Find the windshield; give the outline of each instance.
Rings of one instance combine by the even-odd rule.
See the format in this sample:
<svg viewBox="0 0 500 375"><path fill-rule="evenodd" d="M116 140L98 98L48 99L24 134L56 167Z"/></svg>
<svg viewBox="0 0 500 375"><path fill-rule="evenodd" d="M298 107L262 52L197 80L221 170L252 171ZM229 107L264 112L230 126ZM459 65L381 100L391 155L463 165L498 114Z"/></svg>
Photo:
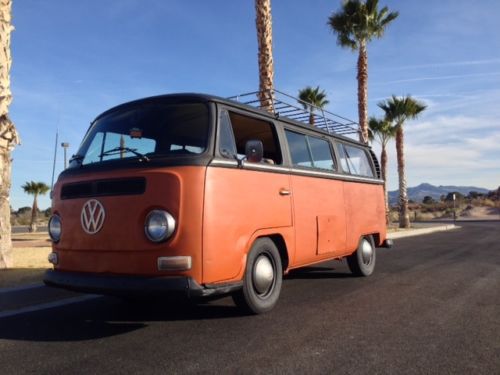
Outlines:
<svg viewBox="0 0 500 375"><path fill-rule="evenodd" d="M209 123L208 108L205 104L199 103L171 104L151 103L142 103L135 106L112 112L97 120L92 126L84 140L78 152L71 160L70 167L106 162L111 160L126 159L134 158L142 162L147 162L154 157L166 157L180 155L194 155L203 153L206 149Z"/></svg>

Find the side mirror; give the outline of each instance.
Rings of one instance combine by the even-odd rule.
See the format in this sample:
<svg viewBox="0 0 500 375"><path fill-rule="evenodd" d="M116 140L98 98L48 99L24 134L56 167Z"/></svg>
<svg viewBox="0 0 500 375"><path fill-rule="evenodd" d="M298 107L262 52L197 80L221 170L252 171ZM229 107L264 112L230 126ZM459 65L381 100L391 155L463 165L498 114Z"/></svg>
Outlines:
<svg viewBox="0 0 500 375"><path fill-rule="evenodd" d="M261 162L263 158L263 145L262 141L258 140L250 140L246 142L245 146L245 150L246 158L248 162L257 163Z"/></svg>

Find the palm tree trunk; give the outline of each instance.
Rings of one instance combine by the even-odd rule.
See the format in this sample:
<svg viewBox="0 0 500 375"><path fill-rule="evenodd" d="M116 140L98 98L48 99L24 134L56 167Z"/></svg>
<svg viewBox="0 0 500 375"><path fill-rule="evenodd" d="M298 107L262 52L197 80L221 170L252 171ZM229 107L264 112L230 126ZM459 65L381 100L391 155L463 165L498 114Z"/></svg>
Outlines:
<svg viewBox="0 0 500 375"><path fill-rule="evenodd" d="M360 130L360 141L366 143L368 142L368 111L367 106L368 88L367 84L368 78L368 63L367 50L366 41L360 42L358 60L357 66L358 70L357 78L358 82L358 110Z"/></svg>
<svg viewBox="0 0 500 375"><path fill-rule="evenodd" d="M403 129L401 125L399 125L396 135L396 140L397 162L399 181L399 228L409 228L410 224L408 208L407 183L405 173L404 146L404 136Z"/></svg>
<svg viewBox="0 0 500 375"><path fill-rule="evenodd" d="M255 0L256 14L256 22L258 45L259 84L259 99L261 103L261 107L272 113L274 112L273 97L274 83L273 85L274 73L272 43L272 28L271 5L270 0Z"/></svg>
<svg viewBox="0 0 500 375"><path fill-rule="evenodd" d="M314 114L311 110L309 117L309 123L311 126L315 126L315 119Z"/></svg>
<svg viewBox="0 0 500 375"><path fill-rule="evenodd" d="M388 199L387 182L386 174L387 168L387 160L388 160L387 156L386 145L382 142L381 159L380 157L381 163L381 176L384 181L384 192L385 204L386 220L386 224L390 224L389 211L389 203Z"/></svg>
<svg viewBox="0 0 500 375"><path fill-rule="evenodd" d="M11 169L11 165L10 152L3 147L0 147L0 269L12 267L11 248L11 231L10 216L11 214L9 200ZM4 140L0 139L0 143Z"/></svg>
<svg viewBox="0 0 500 375"><path fill-rule="evenodd" d="M10 35L13 28L11 22L11 10L12 4L11 0L0 0L0 269L12 267L11 250L12 245L11 240L10 207L9 198L11 183L11 158L10 153L14 146L19 143L18 136L15 128L8 115L8 108L12 100L10 88L10 70L11 64L10 39Z"/></svg>
<svg viewBox="0 0 500 375"><path fill-rule="evenodd" d="M35 192L34 199L32 209L31 222L29 228L29 232L35 232L37 231L37 227L36 223L37 219L37 213L38 209L37 200L37 195Z"/></svg>

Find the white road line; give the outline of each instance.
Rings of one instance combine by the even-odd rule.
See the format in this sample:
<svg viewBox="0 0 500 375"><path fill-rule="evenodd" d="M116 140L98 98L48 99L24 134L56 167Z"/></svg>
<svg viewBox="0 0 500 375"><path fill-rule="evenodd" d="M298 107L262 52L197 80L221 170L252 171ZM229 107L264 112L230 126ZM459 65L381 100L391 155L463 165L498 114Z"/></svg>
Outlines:
<svg viewBox="0 0 500 375"><path fill-rule="evenodd" d="M0 294L4 293L8 293L26 290L38 288L45 287L45 285L41 283L37 283L35 284L31 284L20 286L12 287L0 288Z"/></svg>
<svg viewBox="0 0 500 375"><path fill-rule="evenodd" d="M83 302L103 297L99 295L85 295L83 296L75 297L36 305L26 307L15 310L9 310L0 312L0 319L37 311L53 308L71 304Z"/></svg>

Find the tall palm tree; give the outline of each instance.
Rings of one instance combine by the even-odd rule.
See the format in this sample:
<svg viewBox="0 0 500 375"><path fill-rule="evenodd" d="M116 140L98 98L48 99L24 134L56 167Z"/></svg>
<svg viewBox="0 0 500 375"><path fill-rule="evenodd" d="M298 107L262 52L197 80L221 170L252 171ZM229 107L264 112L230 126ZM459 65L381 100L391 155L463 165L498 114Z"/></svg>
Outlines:
<svg viewBox="0 0 500 375"><path fill-rule="evenodd" d="M11 22L11 12L12 4L11 0L1 0L0 3L0 269L12 266L11 251L12 244L11 239L10 208L9 198L11 183L11 152L15 146L19 143L18 135L15 127L8 115L8 109L12 99L10 87L10 71L11 63L10 36L13 29Z"/></svg>
<svg viewBox="0 0 500 375"><path fill-rule="evenodd" d="M271 4L271 0L255 0L257 37L258 41L258 55L259 77L259 99L261 103L261 107L271 112L274 112L273 98L274 82L274 70L272 44L272 27Z"/></svg>
<svg viewBox="0 0 500 375"><path fill-rule="evenodd" d="M31 219L29 230L31 232L36 232L37 228L36 223L38 208L37 199L39 195L44 195L50 190L49 186L42 182L38 182L30 181L21 186L26 193L34 196L34 202L33 200Z"/></svg>
<svg viewBox="0 0 500 375"><path fill-rule="evenodd" d="M385 119L378 119L374 117L370 117L369 122L369 140L376 140L380 143L381 147L381 154L380 158L381 168L381 175L384 182L384 193L385 201L386 219L386 223L389 224L389 207L387 185L387 162L388 160L386 148L389 140L395 137L397 129L390 122Z"/></svg>
<svg viewBox="0 0 500 375"><path fill-rule="evenodd" d="M319 108L320 109L324 108L329 102L326 98L327 96L324 90L320 90L319 85L315 88L308 86L303 89L299 90L299 98L304 109L309 112L309 124L313 126L315 125L314 111Z"/></svg>
<svg viewBox="0 0 500 375"><path fill-rule="evenodd" d="M399 98L393 95L390 99L378 103L379 107L384 110L387 121L391 122L396 129L396 141L397 161L399 181L399 228L410 228L408 205L407 184L405 172L404 143L404 135L403 126L406 120L417 118L420 113L426 109L426 105L416 100L409 96Z"/></svg>
<svg viewBox="0 0 500 375"><path fill-rule="evenodd" d="M357 66L358 94L358 105L359 123L361 128L360 139L363 143L368 141L368 111L367 104L368 90L367 86L368 80L368 68L367 45L373 38L381 38L388 24L396 18L400 14L397 12L389 12L388 6L378 10L378 0L366 0L365 2L358 0L345 0L340 11L332 13L328 20L328 24L337 35L337 43L342 47L348 48L359 51Z"/></svg>

